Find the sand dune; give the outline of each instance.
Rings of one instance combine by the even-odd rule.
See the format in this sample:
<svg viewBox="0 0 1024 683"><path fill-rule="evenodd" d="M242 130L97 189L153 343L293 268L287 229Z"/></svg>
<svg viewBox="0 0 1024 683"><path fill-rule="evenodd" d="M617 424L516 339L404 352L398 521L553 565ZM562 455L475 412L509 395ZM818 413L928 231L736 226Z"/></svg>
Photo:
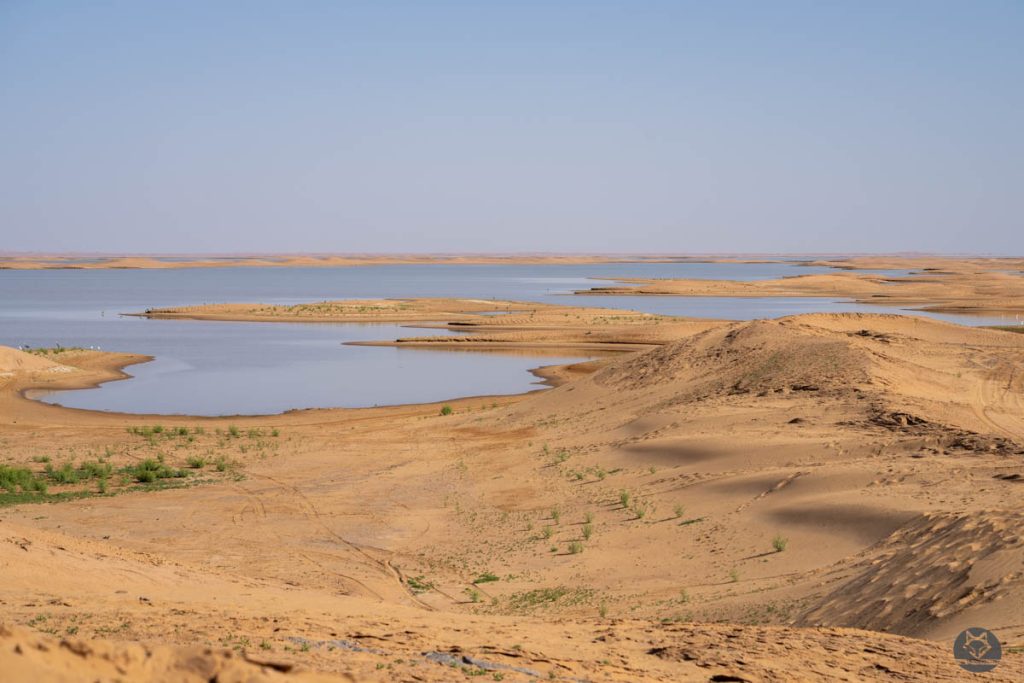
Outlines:
<svg viewBox="0 0 1024 683"><path fill-rule="evenodd" d="M0 395L6 462L32 465L32 455L108 452L111 463L135 462L160 452L173 467L209 451L231 454L229 473L200 470L194 485L4 510L0 557L6 575L0 593L7 621L66 637L200 646L203 666L227 666L219 649L246 653L229 663L245 667L246 658L369 680L450 680L450 664L514 680L548 676L600 680L962 680L948 652L952 637L967 625L991 627L1008 645L1024 643L1017 606L1024 598L1024 556L1019 535L1024 427L1024 336L886 315L814 315L740 323L635 317L596 324L594 314L539 310L497 321L463 320L489 328L473 335L522 344L580 341L591 331L610 343L629 339L641 348L556 373L559 387L527 396L454 400L446 417L437 404L356 410L317 410L239 419L162 418L164 435L149 441L124 428L153 423L153 418L91 414L35 404L8 387ZM1014 680L1023 662L1011 651L993 680ZM159 661L176 661L182 651L169 648Z"/></svg>

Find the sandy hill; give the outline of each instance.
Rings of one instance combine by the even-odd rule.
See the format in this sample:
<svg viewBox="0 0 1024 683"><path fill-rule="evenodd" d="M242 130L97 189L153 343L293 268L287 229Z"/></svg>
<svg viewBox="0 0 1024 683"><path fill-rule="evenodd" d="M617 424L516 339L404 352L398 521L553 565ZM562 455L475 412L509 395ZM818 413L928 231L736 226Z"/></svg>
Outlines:
<svg viewBox="0 0 1024 683"><path fill-rule="evenodd" d="M6 346L0 346L0 372L8 372L12 373L50 371L64 366L45 357L30 353Z"/></svg>
<svg viewBox="0 0 1024 683"><path fill-rule="evenodd" d="M711 562L720 562L717 577L744 565L764 586L783 571L803 588L782 594L794 598L793 623L859 627L927 637L946 637L970 621L1004 625L1020 638L1024 633L1012 611L1024 598L1024 542L1017 530L1024 475L1024 336L898 316L863 314L824 314L728 324L612 363L592 375L545 393L515 408L521 423L563 423L576 449L590 449L606 468L651 468L645 496L661 509L675 499L715 520ZM767 555L774 572L758 567L755 538L770 538L778 529L806 549L799 563ZM649 545L634 537L637 552L658 554L667 537L653 536ZM747 545L752 554L734 559L724 557Z"/></svg>

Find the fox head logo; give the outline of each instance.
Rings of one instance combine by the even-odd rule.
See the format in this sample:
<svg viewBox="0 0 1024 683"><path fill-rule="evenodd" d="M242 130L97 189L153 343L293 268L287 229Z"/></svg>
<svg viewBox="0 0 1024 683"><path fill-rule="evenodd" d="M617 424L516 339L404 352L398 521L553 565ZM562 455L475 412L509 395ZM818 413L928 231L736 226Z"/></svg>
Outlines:
<svg viewBox="0 0 1024 683"><path fill-rule="evenodd" d="M954 641L953 654L961 668L976 673L990 671L996 667L1002 655L1002 647L998 638L990 631L984 628L972 627L961 632Z"/></svg>
<svg viewBox="0 0 1024 683"><path fill-rule="evenodd" d="M974 659L982 659L993 649L989 639L989 633L986 629L974 634L971 629L966 629L965 636L964 648Z"/></svg>

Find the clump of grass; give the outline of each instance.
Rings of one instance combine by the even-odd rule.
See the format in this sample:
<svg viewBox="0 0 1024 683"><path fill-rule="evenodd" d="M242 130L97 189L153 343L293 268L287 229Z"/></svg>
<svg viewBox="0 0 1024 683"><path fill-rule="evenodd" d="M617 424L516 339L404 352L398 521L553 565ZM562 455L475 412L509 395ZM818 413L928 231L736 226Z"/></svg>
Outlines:
<svg viewBox="0 0 1024 683"><path fill-rule="evenodd" d="M237 438L240 436L240 431L238 427L234 425L229 425L228 429L228 433L230 437Z"/></svg>
<svg viewBox="0 0 1024 683"><path fill-rule="evenodd" d="M783 552L786 548L788 544L788 539L778 534L772 539L772 545L773 549L777 552Z"/></svg>
<svg viewBox="0 0 1024 683"><path fill-rule="evenodd" d="M194 455L187 458L187 463L189 467L195 469L199 469L203 468L206 464L206 460L202 456Z"/></svg>
<svg viewBox="0 0 1024 683"><path fill-rule="evenodd" d="M423 575L407 578L406 582L410 589L415 593L422 593L433 589L434 587L433 583L427 581Z"/></svg>
<svg viewBox="0 0 1024 683"><path fill-rule="evenodd" d="M730 576L730 581L734 583L739 581L740 575L738 568L735 567L730 570L729 578Z"/></svg>
<svg viewBox="0 0 1024 683"><path fill-rule="evenodd" d="M568 549L570 554L580 554L583 550L583 544L578 541L574 541L569 544Z"/></svg>
<svg viewBox="0 0 1024 683"><path fill-rule="evenodd" d="M45 470L48 477L55 483L65 485L78 483L79 479L78 473L71 462L66 462L59 468L55 468L48 463Z"/></svg>
<svg viewBox="0 0 1024 683"><path fill-rule="evenodd" d="M45 494L47 489L45 481L38 477L30 470L26 468L16 468L4 465L0 465L0 487L12 494L17 492L28 493L36 493Z"/></svg>
<svg viewBox="0 0 1024 683"><path fill-rule="evenodd" d="M488 571L480 574L477 578L473 580L472 584L478 584L499 581L499 577L496 575Z"/></svg>
<svg viewBox="0 0 1024 683"><path fill-rule="evenodd" d="M114 468L108 463L97 461L83 461L79 468L79 472L82 477L88 479L105 479L109 477Z"/></svg>
<svg viewBox="0 0 1024 683"><path fill-rule="evenodd" d="M544 526L541 533L544 539L550 539L553 534L553 527L549 526Z"/></svg>
<svg viewBox="0 0 1024 683"><path fill-rule="evenodd" d="M584 520L585 524L591 524L594 520L594 516L593 512L591 512L587 511L584 516Z"/></svg>
<svg viewBox="0 0 1024 683"><path fill-rule="evenodd" d="M448 416L454 413L452 406L445 404L440 410L440 416Z"/></svg>
<svg viewBox="0 0 1024 683"><path fill-rule="evenodd" d="M187 476L184 470L176 470L164 464L161 460L146 459L134 466L126 468L126 473L135 479L138 483L152 483L160 479L181 478Z"/></svg>
<svg viewBox="0 0 1024 683"><path fill-rule="evenodd" d="M633 502L632 510L636 519L644 519L652 507L639 500Z"/></svg>
<svg viewBox="0 0 1024 683"><path fill-rule="evenodd" d="M676 504L673 509L674 515L677 520L682 517L685 511L685 507L680 504Z"/></svg>
<svg viewBox="0 0 1024 683"><path fill-rule="evenodd" d="M619 493L619 502L623 508L628 508L631 499L631 495L629 491L625 490L621 490Z"/></svg>
<svg viewBox="0 0 1024 683"><path fill-rule="evenodd" d="M481 592L474 588L467 588L466 591L472 603L479 603L481 599Z"/></svg>
<svg viewBox="0 0 1024 683"><path fill-rule="evenodd" d="M590 540L593 533L593 526L589 523L585 523L582 528L582 533L584 540Z"/></svg>
<svg viewBox="0 0 1024 683"><path fill-rule="evenodd" d="M551 510L551 519L557 524L560 522L561 514L557 507Z"/></svg>
<svg viewBox="0 0 1024 683"><path fill-rule="evenodd" d="M607 601L602 600L599 604L598 611L601 618L607 617L608 611Z"/></svg>

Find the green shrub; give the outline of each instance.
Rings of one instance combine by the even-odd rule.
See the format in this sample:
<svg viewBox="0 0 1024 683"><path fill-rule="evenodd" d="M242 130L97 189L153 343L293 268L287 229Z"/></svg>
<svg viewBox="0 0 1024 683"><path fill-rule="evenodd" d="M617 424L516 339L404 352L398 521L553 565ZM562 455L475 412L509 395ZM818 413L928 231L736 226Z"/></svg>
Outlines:
<svg viewBox="0 0 1024 683"><path fill-rule="evenodd" d="M46 493L46 483L26 468L15 468L4 465L0 465L0 488L2 488L10 493L17 493L19 490L24 493Z"/></svg>
<svg viewBox="0 0 1024 683"><path fill-rule="evenodd" d="M453 408L449 405L445 404L440 410L440 415L447 416L453 414Z"/></svg>
<svg viewBox="0 0 1024 683"><path fill-rule="evenodd" d="M628 508L631 497L631 493L625 490L621 490L619 494L619 502L623 508Z"/></svg>
<svg viewBox="0 0 1024 683"><path fill-rule="evenodd" d="M58 470L48 466L47 472L53 482L60 484L73 484L79 482L79 474L75 469L71 462L66 462Z"/></svg>
<svg viewBox="0 0 1024 683"><path fill-rule="evenodd" d="M179 478L187 476L186 471L179 469L175 470L166 465L160 460L146 459L132 467L127 468L125 471L139 483L152 483L159 479L175 478Z"/></svg>
<svg viewBox="0 0 1024 683"><path fill-rule="evenodd" d="M204 458L200 456L190 456L187 460L188 466L194 469L200 469L205 466L206 462Z"/></svg>
<svg viewBox="0 0 1024 683"><path fill-rule="evenodd" d="M477 584L499 581L499 577L491 572L484 572L477 577L472 583Z"/></svg>
<svg viewBox="0 0 1024 683"><path fill-rule="evenodd" d="M781 552L785 550L788 544L788 539L780 535L776 535L772 541L772 546L776 552Z"/></svg>

